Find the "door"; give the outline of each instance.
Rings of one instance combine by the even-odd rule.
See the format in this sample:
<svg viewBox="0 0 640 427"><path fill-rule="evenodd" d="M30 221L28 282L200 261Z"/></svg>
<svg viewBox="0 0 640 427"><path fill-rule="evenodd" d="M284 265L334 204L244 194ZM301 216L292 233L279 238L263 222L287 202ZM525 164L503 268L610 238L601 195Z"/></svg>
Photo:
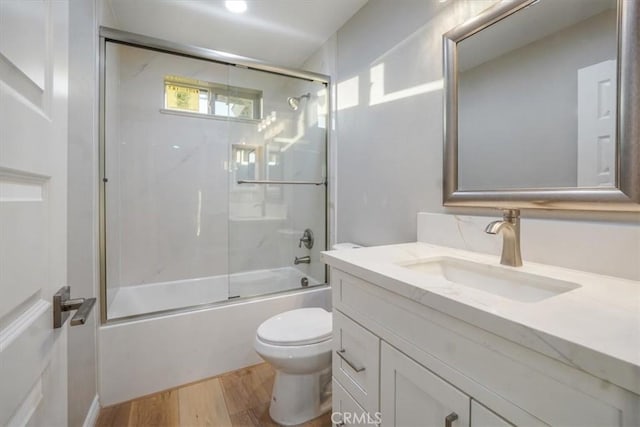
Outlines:
<svg viewBox="0 0 640 427"><path fill-rule="evenodd" d="M617 97L616 80L616 60L608 60L578 70L578 172L577 183L578 187L615 187L616 169L616 101Z"/></svg>
<svg viewBox="0 0 640 427"><path fill-rule="evenodd" d="M226 301L229 297L227 271L228 231L227 182L229 174L225 168L227 158L228 120L212 107L210 101L217 92L226 88L229 66L222 64L112 41L104 41L104 181L106 268L106 319L111 320Z"/></svg>
<svg viewBox="0 0 640 427"><path fill-rule="evenodd" d="M470 398L466 395L405 355L387 344L383 342L381 354L381 371L380 410L382 417L382 426L413 427L461 427L470 425L469 409L470 405Z"/></svg>
<svg viewBox="0 0 640 427"><path fill-rule="evenodd" d="M67 326L53 330L52 295L66 283L66 207L68 2L59 0L0 0L0 425L32 425L67 426Z"/></svg>

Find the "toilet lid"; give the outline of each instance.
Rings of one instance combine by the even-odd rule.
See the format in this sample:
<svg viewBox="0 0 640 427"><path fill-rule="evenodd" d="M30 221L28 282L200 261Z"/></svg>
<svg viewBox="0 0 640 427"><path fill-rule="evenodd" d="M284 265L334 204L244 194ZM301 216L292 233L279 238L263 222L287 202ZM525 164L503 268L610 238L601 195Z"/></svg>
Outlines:
<svg viewBox="0 0 640 427"><path fill-rule="evenodd" d="M312 344L324 341L331 338L332 330L332 314L321 308L303 308L284 312L270 318L261 324L257 331L258 338L264 342L271 344L287 346Z"/></svg>

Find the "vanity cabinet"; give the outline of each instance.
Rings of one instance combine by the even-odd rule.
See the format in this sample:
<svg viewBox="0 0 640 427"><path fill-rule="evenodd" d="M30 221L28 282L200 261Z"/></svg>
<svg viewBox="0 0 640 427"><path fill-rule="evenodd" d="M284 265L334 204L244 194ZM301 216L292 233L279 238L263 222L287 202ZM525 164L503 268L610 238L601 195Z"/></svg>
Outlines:
<svg viewBox="0 0 640 427"><path fill-rule="evenodd" d="M420 302L420 292L413 299L394 293L381 286L332 267L331 274L334 321L334 350L333 361L334 391L334 412L353 407L371 417L380 412L381 426L416 427L507 426L514 425L533 426L546 425L569 426L640 426L640 396L581 370L569 360L563 362L446 314L446 306L435 309Z"/></svg>

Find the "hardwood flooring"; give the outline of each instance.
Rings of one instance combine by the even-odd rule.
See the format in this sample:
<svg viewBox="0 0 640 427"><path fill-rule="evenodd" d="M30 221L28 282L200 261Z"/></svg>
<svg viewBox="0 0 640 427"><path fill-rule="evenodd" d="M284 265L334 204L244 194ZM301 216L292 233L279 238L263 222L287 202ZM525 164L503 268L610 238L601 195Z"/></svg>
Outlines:
<svg viewBox="0 0 640 427"><path fill-rule="evenodd" d="M190 427L208 426L223 427L270 427L279 425L270 419L268 412L274 376L274 371L269 364L260 364L221 375L210 379L101 409L96 427L167 427L171 426ZM329 413L305 424L304 427L328 427L332 425Z"/></svg>

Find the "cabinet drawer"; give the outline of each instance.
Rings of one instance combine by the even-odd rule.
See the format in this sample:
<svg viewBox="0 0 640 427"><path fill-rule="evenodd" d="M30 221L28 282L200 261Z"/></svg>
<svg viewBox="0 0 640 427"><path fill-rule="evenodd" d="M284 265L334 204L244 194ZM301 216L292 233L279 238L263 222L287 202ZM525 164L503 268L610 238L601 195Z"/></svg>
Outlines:
<svg viewBox="0 0 640 427"><path fill-rule="evenodd" d="M380 343L379 338L337 310L333 310L334 345L332 362L333 375L364 409L371 412L378 411L379 349Z"/></svg>
<svg viewBox="0 0 640 427"><path fill-rule="evenodd" d="M333 382L332 407L332 426L366 426L370 427L379 422L379 414L368 412L363 409L349 394L334 377Z"/></svg>
<svg viewBox="0 0 640 427"><path fill-rule="evenodd" d="M422 426L427 427L470 427L470 398L465 394L394 348L383 342L381 352L381 393L380 397L382 422L381 426L390 427Z"/></svg>

